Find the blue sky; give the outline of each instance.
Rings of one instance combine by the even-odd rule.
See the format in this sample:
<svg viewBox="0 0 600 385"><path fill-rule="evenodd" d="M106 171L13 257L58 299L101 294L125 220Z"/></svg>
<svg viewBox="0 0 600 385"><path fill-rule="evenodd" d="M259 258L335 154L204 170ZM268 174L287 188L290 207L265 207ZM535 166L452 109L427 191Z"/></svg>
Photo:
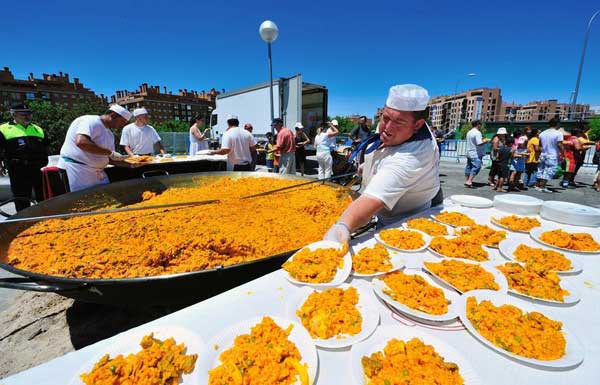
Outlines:
<svg viewBox="0 0 600 385"><path fill-rule="evenodd" d="M428 88L432 96L453 93L459 79L459 89L479 87L501 87L504 101L515 102L554 98L566 103L574 87L585 28L589 18L600 6L600 2L591 0L563 1L378 1L306 1L302 2L268 1L123 1L117 2L55 1L23 1L3 2L1 66L9 66L18 77L63 71L75 76L98 93L113 94L116 89L135 89L143 82L164 86L174 91L183 88L202 90L212 88L231 90L266 81L268 77L265 43L258 36L258 27L265 18L275 21L280 29L280 36L273 46L274 76L287 76L302 72L305 81L326 85L330 89L329 115L358 113L372 116L376 108L384 103L389 86L401 83L418 83ZM592 27L578 102L600 105L600 16ZM478 74L473 78L465 77L470 71Z"/></svg>

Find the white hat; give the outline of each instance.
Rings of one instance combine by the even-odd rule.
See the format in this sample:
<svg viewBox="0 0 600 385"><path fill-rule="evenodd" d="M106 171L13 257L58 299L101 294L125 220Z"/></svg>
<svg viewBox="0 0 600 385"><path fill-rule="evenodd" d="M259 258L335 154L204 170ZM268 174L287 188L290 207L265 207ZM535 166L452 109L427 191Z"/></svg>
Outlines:
<svg viewBox="0 0 600 385"><path fill-rule="evenodd" d="M134 117L136 117L140 115L148 114L148 111L144 108L143 107L141 108L134 109L133 114Z"/></svg>
<svg viewBox="0 0 600 385"><path fill-rule="evenodd" d="M390 88L386 102L386 106L401 111L421 111L426 109L430 98L427 90L420 86L413 84L405 84L401 85L396 85Z"/></svg>
<svg viewBox="0 0 600 385"><path fill-rule="evenodd" d="M528 138L525 136L520 136L518 139L518 144L522 144L526 143Z"/></svg>
<svg viewBox="0 0 600 385"><path fill-rule="evenodd" d="M128 120L130 119L132 115L130 111L129 111L125 108L117 104L112 104L114 105L110 106L109 110L114 112L118 114L125 119Z"/></svg>
<svg viewBox="0 0 600 385"><path fill-rule="evenodd" d="M331 122L331 124L335 125L333 126L338 126L338 121L335 119L334 118Z"/></svg>
<svg viewBox="0 0 600 385"><path fill-rule="evenodd" d="M295 125L295 128L298 128L303 129L304 127L301 122L297 122Z"/></svg>
<svg viewBox="0 0 600 385"><path fill-rule="evenodd" d="M237 119L239 118L235 115L229 114L226 119L226 120Z"/></svg>
<svg viewBox="0 0 600 385"><path fill-rule="evenodd" d="M505 127L500 127L497 131L497 135L505 134L506 136L507 132L507 131Z"/></svg>

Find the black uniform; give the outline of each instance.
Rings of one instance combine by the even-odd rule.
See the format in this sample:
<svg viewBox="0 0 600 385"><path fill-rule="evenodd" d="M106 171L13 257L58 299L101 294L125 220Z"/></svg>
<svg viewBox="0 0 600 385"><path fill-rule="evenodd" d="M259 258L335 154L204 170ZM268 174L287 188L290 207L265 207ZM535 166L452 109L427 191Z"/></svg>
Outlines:
<svg viewBox="0 0 600 385"><path fill-rule="evenodd" d="M12 193L14 197L21 197L29 199L32 197L32 188L35 193L35 199L39 201L43 200L42 179L41 168L47 164L47 159L48 155L47 151L48 141L42 129L34 124L30 124L25 127L14 122L11 122L0 125L0 155L9 175ZM30 202L23 200L15 201L16 210L19 211L30 206Z"/></svg>

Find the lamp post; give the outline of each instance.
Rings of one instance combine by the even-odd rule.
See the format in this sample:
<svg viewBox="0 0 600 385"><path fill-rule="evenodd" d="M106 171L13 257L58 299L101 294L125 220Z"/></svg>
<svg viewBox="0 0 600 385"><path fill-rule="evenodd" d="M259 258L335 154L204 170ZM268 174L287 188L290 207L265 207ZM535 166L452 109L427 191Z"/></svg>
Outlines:
<svg viewBox="0 0 600 385"><path fill-rule="evenodd" d="M573 118L575 111L579 88L582 72L586 50L587 44L592 23L597 15L600 14L600 10L593 14L588 23L584 39L583 48L581 56L577 78L572 102L571 107L571 112L570 117Z"/></svg>
<svg viewBox="0 0 600 385"><path fill-rule="evenodd" d="M460 110L457 100L458 88L460 81L463 78L459 78L456 83L454 95L454 101L456 104L457 111L456 118L456 122L457 120L455 131L459 129L460 127ZM474 73L469 73L465 76L470 77L474 77L478 74Z"/></svg>
<svg viewBox="0 0 600 385"><path fill-rule="evenodd" d="M273 89L272 62L271 47L272 43L277 39L279 31L277 26L273 21L267 20L260 25L259 29L259 33L263 41L267 42L268 46L268 58L269 68L270 90L270 106L271 122L274 118L274 112ZM271 127L271 133L275 133L273 127Z"/></svg>

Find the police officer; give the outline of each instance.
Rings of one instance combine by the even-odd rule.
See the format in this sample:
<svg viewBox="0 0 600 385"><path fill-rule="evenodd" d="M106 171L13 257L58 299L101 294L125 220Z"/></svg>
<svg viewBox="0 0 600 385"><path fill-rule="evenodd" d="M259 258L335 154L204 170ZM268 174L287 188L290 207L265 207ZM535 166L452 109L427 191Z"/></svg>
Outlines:
<svg viewBox="0 0 600 385"><path fill-rule="evenodd" d="M35 193L35 199L39 201L43 200L42 179L41 168L47 164L48 148L48 141L42 128L32 123L32 112L23 103L11 106L10 111L13 121L0 125L0 153L4 169L8 171L13 197L25 199L15 201L16 210L20 211L30 206L29 200L32 195L32 188Z"/></svg>

